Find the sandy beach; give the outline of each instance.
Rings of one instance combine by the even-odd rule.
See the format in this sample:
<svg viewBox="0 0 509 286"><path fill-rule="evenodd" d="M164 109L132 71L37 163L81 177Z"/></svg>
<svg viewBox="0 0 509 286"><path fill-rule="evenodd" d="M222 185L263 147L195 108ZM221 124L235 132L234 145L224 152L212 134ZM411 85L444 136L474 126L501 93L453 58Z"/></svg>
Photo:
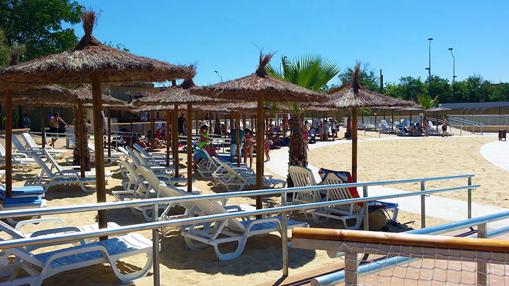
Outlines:
<svg viewBox="0 0 509 286"><path fill-rule="evenodd" d="M503 207L509 207L508 199L501 199L507 179L506 172L487 161L480 155L479 150L482 145L495 140L495 137L467 137L431 138L365 141L375 136L362 136L359 145L359 181L382 180L475 173L474 183L483 185L481 189L474 194L474 202ZM211 247L198 251L187 250L183 239L177 229L164 229L161 241L161 276L163 285L269 285L281 278L281 238L276 234L253 237L249 239L244 252L239 258L231 261L218 261ZM328 269L336 269L342 266L342 260L329 258L324 251L312 251L290 248L290 278L322 272ZM44 285L68 285L79 276L84 285L119 285L109 266L94 266L57 275L45 281ZM327 146L313 150L309 153L310 163L315 166L347 171L350 166L350 143ZM49 206L61 206L96 202L95 193L85 193L77 188L68 187L64 188L53 188L45 194ZM109 211L109 220L124 225L144 222L142 214L126 209ZM63 219L67 225L76 226L96 223L96 212L74 214L56 215ZM203 193L225 192L222 188L213 185L210 181L197 178L194 186ZM120 176L117 166L107 167L112 176L107 179L108 193L120 187ZM121 269L136 269L144 264L146 257L134 257L122 265ZM400 221L416 221L409 226L419 228L418 215L401 212ZM149 276L135 281L135 285L152 285L151 271ZM254 203L253 197L230 200L229 204ZM14 175L15 185L22 185L30 175ZM447 222L447 218L441 219L429 218L429 226ZM443 195L458 199L466 199L465 192L455 194L449 193ZM417 190L419 186L413 185L394 186L406 190ZM278 200L269 198L265 200L266 206L276 204ZM338 225L314 225L309 218L310 225L318 227L338 227ZM107 200L114 201L114 196L108 194ZM146 231L143 235L150 237L150 232ZM440 187L440 184L434 184L429 187ZM38 171L33 170L29 173L33 175ZM301 215L297 219L307 219Z"/></svg>

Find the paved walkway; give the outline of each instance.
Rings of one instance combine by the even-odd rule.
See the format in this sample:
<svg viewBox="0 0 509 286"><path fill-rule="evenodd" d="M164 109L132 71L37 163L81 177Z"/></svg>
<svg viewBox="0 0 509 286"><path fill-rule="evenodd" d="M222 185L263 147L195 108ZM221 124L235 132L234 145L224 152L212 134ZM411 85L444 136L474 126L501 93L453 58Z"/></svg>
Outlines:
<svg viewBox="0 0 509 286"><path fill-rule="evenodd" d="M503 169L509 172L509 142L503 141L497 141L491 142L486 144L481 147L480 152L483 157L490 162L498 167Z"/></svg>
<svg viewBox="0 0 509 286"><path fill-rule="evenodd" d="M462 220L467 218L467 214L466 191L465 193L465 201L446 198L438 196L430 196L426 198L426 216L452 221ZM509 142L493 142L485 145L481 148L481 152L485 158L496 165L509 171ZM271 161L265 165L270 171L283 177L287 177L288 163L288 148L281 148L283 149L271 151ZM420 197L416 196L389 200L387 201L398 203L402 211L418 214L420 214ZM472 203L473 217L509 211L508 209L492 206ZM379 186L369 187L369 195L372 196L405 193L418 190L403 190ZM327 146L331 146L341 144L350 144L351 141L341 140L332 142L318 142L309 146L310 151ZM409 138L401 137L386 137L378 139L378 138L359 140L360 148L362 148L362 143L370 141L401 140L417 140L422 139L413 137ZM318 183L321 180L318 174L318 167L310 165L308 166L313 172ZM490 223L490 228L497 228L508 225L503 221ZM486 149L490 157L488 157L484 154ZM504 156L500 156L501 151L505 153ZM487 146L493 144L493 147L484 148ZM500 158L506 158L504 161ZM400 178L404 180L409 178Z"/></svg>

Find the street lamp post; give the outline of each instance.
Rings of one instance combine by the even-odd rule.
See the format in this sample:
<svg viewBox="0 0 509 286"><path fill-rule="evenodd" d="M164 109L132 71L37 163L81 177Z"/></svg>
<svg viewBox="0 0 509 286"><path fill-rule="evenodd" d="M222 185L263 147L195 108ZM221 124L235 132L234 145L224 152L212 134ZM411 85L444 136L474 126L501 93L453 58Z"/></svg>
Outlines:
<svg viewBox="0 0 509 286"><path fill-rule="evenodd" d="M216 75L220 78L220 82L223 82L223 78L222 77L216 69L215 71L213 72L217 74Z"/></svg>
<svg viewBox="0 0 509 286"><path fill-rule="evenodd" d="M430 97L432 96L431 83L432 79L431 66L431 43L433 39L434 38L430 38L432 37L428 38L429 44L428 51L429 57L429 61L428 68L426 68L428 71L428 93Z"/></svg>
<svg viewBox="0 0 509 286"><path fill-rule="evenodd" d="M453 49L452 47L447 49L449 50L452 57L453 65L453 72L451 89L452 91L452 95L454 98L454 85L456 77L455 68L455 57L453 53Z"/></svg>

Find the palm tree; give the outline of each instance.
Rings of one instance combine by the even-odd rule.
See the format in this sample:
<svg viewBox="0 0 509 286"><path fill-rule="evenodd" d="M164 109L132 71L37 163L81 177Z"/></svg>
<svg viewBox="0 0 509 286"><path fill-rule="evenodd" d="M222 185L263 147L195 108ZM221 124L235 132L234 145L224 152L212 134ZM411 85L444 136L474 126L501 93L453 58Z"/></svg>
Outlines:
<svg viewBox="0 0 509 286"><path fill-rule="evenodd" d="M314 91L322 92L328 90L327 83L339 73L339 68L333 63L318 56L303 56L294 60L288 60L284 55L281 59L281 65L278 69L270 65L266 68L269 75L279 78L298 85ZM287 104L291 114L290 127L292 134L290 139L289 152L289 166L301 166L306 167L308 164L307 153L307 149L304 143L303 132L304 111L301 105L297 103L288 102Z"/></svg>

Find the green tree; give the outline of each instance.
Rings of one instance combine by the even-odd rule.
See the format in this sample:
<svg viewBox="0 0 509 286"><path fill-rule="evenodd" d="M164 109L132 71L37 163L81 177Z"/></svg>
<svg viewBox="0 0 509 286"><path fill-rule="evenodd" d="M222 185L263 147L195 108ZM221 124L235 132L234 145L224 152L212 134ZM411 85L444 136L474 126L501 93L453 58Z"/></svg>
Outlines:
<svg viewBox="0 0 509 286"><path fill-rule="evenodd" d="M462 81L458 82L454 85L454 96L453 101L458 102L482 102L489 101L492 91L492 84L488 81L483 79L481 76L475 75L476 76L471 76Z"/></svg>
<svg viewBox="0 0 509 286"><path fill-rule="evenodd" d="M22 56L22 61L28 60L50 54L64 51L75 46L78 40L72 28L66 26L80 22L82 13L84 9L77 1L71 0L0 0L0 28L4 30L7 44L9 46L13 46L17 44L22 44L26 46L26 53Z"/></svg>
<svg viewBox="0 0 509 286"><path fill-rule="evenodd" d="M509 101L509 83L499 83L497 84L492 84L492 91L489 100L492 101Z"/></svg>
<svg viewBox="0 0 509 286"><path fill-rule="evenodd" d="M411 76L408 76L400 78L398 83L391 83L386 85L386 89L385 94L391 96L407 100L412 100L417 101L419 97L427 93L427 86L419 77L415 78Z"/></svg>
<svg viewBox="0 0 509 286"><path fill-rule="evenodd" d="M9 62L10 54L8 45L7 45L4 32L0 28L0 66L4 66L8 64Z"/></svg>
<svg viewBox="0 0 509 286"><path fill-rule="evenodd" d="M303 87L316 91L324 91L328 88L327 84L331 80L339 73L339 68L333 63L319 56L304 56L293 60L289 60L283 56L281 60L281 67L276 68L272 65L267 66L267 71L270 76L285 80ZM303 109L299 104L293 103L288 103L291 113L290 129L292 132L291 141L289 147L289 166L307 166L308 162L307 157L307 149L304 143L303 132Z"/></svg>
<svg viewBox="0 0 509 286"><path fill-rule="evenodd" d="M380 80L373 70L370 69L368 64L365 64L361 70L360 77L360 83L363 88L374 91L380 91ZM338 75L340 81L342 85L349 84L351 83L354 70L353 66L348 68Z"/></svg>
<svg viewBox="0 0 509 286"><path fill-rule="evenodd" d="M431 87L432 97L438 101L436 102L451 102L452 98L451 87L448 80L440 77L438 76L432 76ZM426 87L427 89L428 87L428 82L425 83Z"/></svg>

